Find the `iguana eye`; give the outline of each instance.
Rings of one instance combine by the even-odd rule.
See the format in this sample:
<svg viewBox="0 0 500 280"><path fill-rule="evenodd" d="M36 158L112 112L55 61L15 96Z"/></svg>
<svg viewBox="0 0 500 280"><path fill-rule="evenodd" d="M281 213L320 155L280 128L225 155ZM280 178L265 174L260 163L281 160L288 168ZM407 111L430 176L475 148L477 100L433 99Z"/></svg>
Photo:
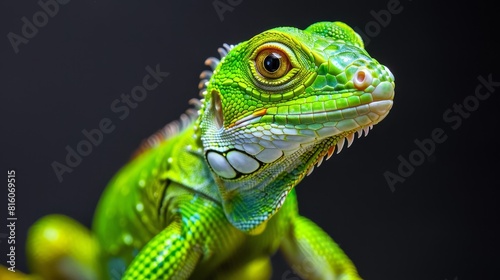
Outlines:
<svg viewBox="0 0 500 280"><path fill-rule="evenodd" d="M248 60L248 66L249 73L253 79L255 86L270 93L284 92L303 80L303 79L309 72L305 71L304 63L307 63L307 58L304 58L300 50L295 52L286 44L278 42L266 42L257 46L251 53ZM267 98L266 96L258 95L262 98Z"/></svg>
<svg viewBox="0 0 500 280"><path fill-rule="evenodd" d="M264 49L259 52L255 58L256 68L259 73L266 78L273 79L277 79L282 77L287 74L290 69L291 64L287 55L283 52L277 49Z"/></svg>

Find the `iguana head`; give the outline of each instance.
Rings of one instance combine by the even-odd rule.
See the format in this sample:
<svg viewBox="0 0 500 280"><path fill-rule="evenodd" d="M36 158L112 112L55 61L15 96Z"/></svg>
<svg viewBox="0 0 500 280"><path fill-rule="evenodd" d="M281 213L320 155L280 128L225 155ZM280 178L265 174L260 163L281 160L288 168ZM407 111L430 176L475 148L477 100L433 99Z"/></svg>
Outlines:
<svg viewBox="0 0 500 280"><path fill-rule="evenodd" d="M289 192L324 159L341 150L345 142L349 147L357 132L359 137L385 118L392 106L394 94L394 78L388 68L380 64L365 51L361 37L342 22L319 22L304 30L288 27L275 28L264 32L231 48L216 67L206 87L206 93L196 128L203 145L205 159L211 170L218 187L226 216L234 226L244 231L250 232L260 226L279 210Z"/></svg>

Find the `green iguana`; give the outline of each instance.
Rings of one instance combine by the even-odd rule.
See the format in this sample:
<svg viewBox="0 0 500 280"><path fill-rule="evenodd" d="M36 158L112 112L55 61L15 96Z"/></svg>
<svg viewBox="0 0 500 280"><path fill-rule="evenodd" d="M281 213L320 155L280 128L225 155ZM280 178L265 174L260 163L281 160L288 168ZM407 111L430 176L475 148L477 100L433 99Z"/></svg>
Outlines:
<svg viewBox="0 0 500 280"><path fill-rule="evenodd" d="M200 86L202 99L192 101L194 107L177 122L170 124L147 140L130 162L117 173L106 188L96 211L92 232L66 216L54 215L43 217L30 229L27 245L28 262L33 273L44 279L267 279L271 276L270 258L279 248L291 266L305 279L361 279L354 265L334 241L313 222L299 214L294 187L317 166L344 147L351 145L355 136L367 135L372 126L384 119L393 105L395 80L388 68L380 64L365 51L361 37L342 22L318 22L303 30L290 27L280 27L266 31L236 45L226 45L218 50L222 59L211 57L205 62L213 70L202 72Z"/></svg>

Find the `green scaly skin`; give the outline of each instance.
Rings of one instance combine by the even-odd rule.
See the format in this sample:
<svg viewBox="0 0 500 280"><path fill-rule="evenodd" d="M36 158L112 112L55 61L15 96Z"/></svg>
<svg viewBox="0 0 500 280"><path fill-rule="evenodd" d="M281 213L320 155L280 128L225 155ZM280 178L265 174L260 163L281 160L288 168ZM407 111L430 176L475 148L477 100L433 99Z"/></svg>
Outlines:
<svg viewBox="0 0 500 280"><path fill-rule="evenodd" d="M145 149L118 172L106 189L96 211L92 232L65 216L49 216L41 219L30 230L27 249L30 265L34 273L46 279L269 279L271 275L270 256L280 249L292 267L305 279L361 279L354 265L334 241L314 223L299 214L294 187L327 157L341 150L344 144L351 144L356 132L360 136L384 118L391 108L394 95L394 78L388 69L369 56L359 35L341 22L318 22L304 30L288 27L271 29L233 47L226 46L221 52L222 60L211 58L206 63L213 65L213 71L203 72L202 90L204 97L198 105L195 119L191 121L186 116L178 132L167 137L153 136ZM175 130L173 124L165 130Z"/></svg>

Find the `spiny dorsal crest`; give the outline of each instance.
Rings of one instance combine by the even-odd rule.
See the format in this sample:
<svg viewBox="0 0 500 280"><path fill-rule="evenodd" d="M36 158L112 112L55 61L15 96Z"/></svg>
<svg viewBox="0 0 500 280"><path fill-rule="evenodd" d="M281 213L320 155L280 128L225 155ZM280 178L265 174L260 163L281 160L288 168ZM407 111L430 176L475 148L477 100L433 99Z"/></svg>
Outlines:
<svg viewBox="0 0 500 280"><path fill-rule="evenodd" d="M132 158L134 158L146 151L157 146L164 141L174 136L192 124L197 118L199 114L198 112L202 104L202 100L193 97L189 102L189 104L194 107L187 109L185 113L182 114L178 120L172 121L143 141L137 150L133 153ZM205 60L205 65L209 66L211 70L203 70L200 75L199 92L200 97L203 97L206 93L206 89L211 76L222 58L226 56L229 51L234 47L234 45L224 44L218 50L220 58L210 57Z"/></svg>

